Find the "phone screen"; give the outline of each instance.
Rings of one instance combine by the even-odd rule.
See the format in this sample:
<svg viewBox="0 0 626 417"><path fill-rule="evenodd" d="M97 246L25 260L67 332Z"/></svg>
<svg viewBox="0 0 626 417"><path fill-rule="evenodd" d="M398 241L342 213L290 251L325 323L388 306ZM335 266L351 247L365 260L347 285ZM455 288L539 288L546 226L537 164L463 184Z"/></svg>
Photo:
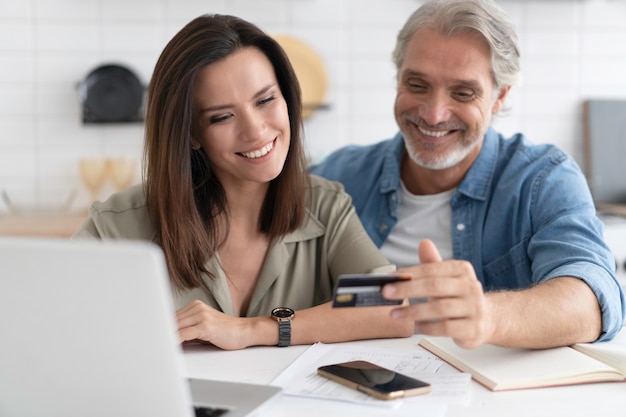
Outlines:
<svg viewBox="0 0 626 417"><path fill-rule="evenodd" d="M426 382L400 374L394 371L386 369L365 361L355 361L332 365L323 366L318 369L318 373L335 381L383 399L399 398L399 397L422 394L430 391L431 386Z"/></svg>

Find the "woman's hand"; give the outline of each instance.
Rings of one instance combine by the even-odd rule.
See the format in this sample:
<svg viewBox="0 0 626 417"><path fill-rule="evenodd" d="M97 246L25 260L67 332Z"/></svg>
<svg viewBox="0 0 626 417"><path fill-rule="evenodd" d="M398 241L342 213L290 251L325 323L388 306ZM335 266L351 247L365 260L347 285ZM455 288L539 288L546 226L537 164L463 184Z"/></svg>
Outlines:
<svg viewBox="0 0 626 417"><path fill-rule="evenodd" d="M196 299L176 312L176 318L178 326L179 340L182 343L186 341L201 341L210 343L222 349L229 350L241 349L252 345L250 335L253 327L254 319L235 317L223 313Z"/></svg>
<svg viewBox="0 0 626 417"><path fill-rule="evenodd" d="M292 323L291 343L295 345L320 342L331 343L374 338L407 337L413 334L414 321L410 318L392 319L389 314L392 307L366 307L339 309L332 308L331 301L311 308L296 311L296 318ZM279 337L278 323L269 316L247 317L233 317L219 311L200 301L196 300L176 312L180 342L191 341L198 341L210 343L222 349L229 350L242 349L251 346L277 346Z"/></svg>

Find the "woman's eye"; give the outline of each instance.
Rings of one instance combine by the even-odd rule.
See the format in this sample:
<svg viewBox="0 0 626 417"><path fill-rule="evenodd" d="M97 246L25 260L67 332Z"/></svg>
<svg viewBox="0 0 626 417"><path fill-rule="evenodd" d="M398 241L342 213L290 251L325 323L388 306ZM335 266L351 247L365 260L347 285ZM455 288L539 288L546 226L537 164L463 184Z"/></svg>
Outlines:
<svg viewBox="0 0 626 417"><path fill-rule="evenodd" d="M226 114L222 115L214 116L209 119L209 123L212 124L214 124L222 122L227 120L230 118L230 114Z"/></svg>
<svg viewBox="0 0 626 417"><path fill-rule="evenodd" d="M275 96L273 94L271 95L266 97L260 100L259 101L259 105L263 105L269 103L274 100L275 100Z"/></svg>

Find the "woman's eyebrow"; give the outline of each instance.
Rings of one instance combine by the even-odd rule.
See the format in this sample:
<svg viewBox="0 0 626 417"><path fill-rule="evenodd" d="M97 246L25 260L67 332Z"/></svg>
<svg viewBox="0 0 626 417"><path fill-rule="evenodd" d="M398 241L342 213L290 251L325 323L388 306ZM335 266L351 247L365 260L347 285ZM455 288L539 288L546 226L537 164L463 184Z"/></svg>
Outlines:
<svg viewBox="0 0 626 417"><path fill-rule="evenodd" d="M259 90L253 97L253 99L255 99L266 94L269 90L276 86L276 83L270 83Z"/></svg>
<svg viewBox="0 0 626 417"><path fill-rule="evenodd" d="M200 113L210 112L217 111L222 111L234 107L234 104L220 104L218 105L205 107L200 109ZM276 83L271 83L261 88L258 92L254 94L252 98L255 99L264 95L272 88L276 86Z"/></svg>

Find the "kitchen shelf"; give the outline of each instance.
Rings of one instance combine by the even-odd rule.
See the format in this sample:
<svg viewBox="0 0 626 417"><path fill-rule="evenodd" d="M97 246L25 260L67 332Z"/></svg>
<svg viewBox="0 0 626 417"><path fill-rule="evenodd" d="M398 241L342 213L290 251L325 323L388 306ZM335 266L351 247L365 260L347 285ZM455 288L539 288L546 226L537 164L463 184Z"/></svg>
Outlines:
<svg viewBox="0 0 626 417"><path fill-rule="evenodd" d="M42 237L46 237L69 238L75 233L87 217L86 213L78 213L74 214L50 215L11 215L13 214L0 215L0 236Z"/></svg>

